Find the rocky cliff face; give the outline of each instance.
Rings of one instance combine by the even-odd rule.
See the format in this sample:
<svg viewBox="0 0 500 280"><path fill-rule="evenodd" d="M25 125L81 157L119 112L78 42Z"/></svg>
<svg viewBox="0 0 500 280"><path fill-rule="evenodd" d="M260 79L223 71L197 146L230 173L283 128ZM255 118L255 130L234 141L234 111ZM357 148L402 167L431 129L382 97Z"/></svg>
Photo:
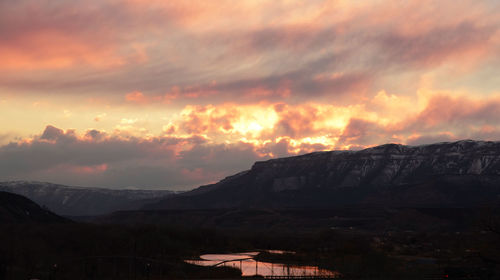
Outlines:
<svg viewBox="0 0 500 280"><path fill-rule="evenodd" d="M145 203L151 203L174 193L171 191L149 190L117 190L98 188L71 187L49 183L37 182L14 181L10 182L0 182L0 191L4 191L23 195L41 205L45 206L59 215L79 216L98 215L105 214L119 210L130 210L139 208Z"/></svg>
<svg viewBox="0 0 500 280"><path fill-rule="evenodd" d="M151 206L151 208L177 208L259 206L282 207L308 207L312 206L325 207L340 205L365 203L371 204L428 205L457 205L500 202L500 142L466 141L419 146L408 146L393 144L387 144L359 151L341 151L319 152L294 157L275 159L255 163L251 169L227 178L213 185L206 186Z"/></svg>
<svg viewBox="0 0 500 280"><path fill-rule="evenodd" d="M356 187L364 185L379 186L411 184L425 181L432 177L450 175L460 176L467 175L500 176L500 142L487 142L461 141L453 143L445 143L413 147L393 144L384 145L356 152L342 152L336 151L315 153L297 157L278 159L255 163L251 171L258 173L258 180L267 181L272 178L272 191L279 191L311 187L338 188Z"/></svg>

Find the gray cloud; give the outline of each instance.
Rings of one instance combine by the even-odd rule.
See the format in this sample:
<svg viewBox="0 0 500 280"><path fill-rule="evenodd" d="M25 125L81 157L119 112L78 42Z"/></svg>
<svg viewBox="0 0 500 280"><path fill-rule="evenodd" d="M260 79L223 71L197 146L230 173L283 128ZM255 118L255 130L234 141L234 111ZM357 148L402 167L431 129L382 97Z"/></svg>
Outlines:
<svg viewBox="0 0 500 280"><path fill-rule="evenodd" d="M442 95L438 95L430 99L425 109L416 116L403 121L398 127L393 129L394 132L406 132L417 131L421 133L445 130L453 130L462 131L464 127L472 126L479 127L477 126L488 125L497 126L498 122L498 116L500 116L500 100L493 98L477 101L477 100L460 97L455 98L450 96Z"/></svg>
<svg viewBox="0 0 500 280"><path fill-rule="evenodd" d="M40 139L51 140L56 140L64 136L65 135L63 130L50 125L46 127L43 133L40 138Z"/></svg>
<svg viewBox="0 0 500 280"><path fill-rule="evenodd" d="M452 141L457 140L457 139L447 134L437 133L435 134L421 136L414 138L410 139L407 143L409 145L423 145L436 143L443 142L448 142Z"/></svg>
<svg viewBox="0 0 500 280"><path fill-rule="evenodd" d="M346 145L366 145L381 144L386 142L389 140L384 128L375 122L373 122L361 119L351 118L348 124L339 138L339 144Z"/></svg>
<svg viewBox="0 0 500 280"><path fill-rule="evenodd" d="M427 67L436 65L446 60L451 56L468 50L485 46L491 38L498 30L498 26L479 26L471 22L465 21L458 24L449 26L432 29L422 34L407 35L403 35L390 31L373 38L372 42L379 45L380 49L379 55L385 61L378 61L377 65L384 67L391 66L395 66L400 69L402 68Z"/></svg>
<svg viewBox="0 0 500 280"><path fill-rule="evenodd" d="M78 138L72 131L66 132L52 126L47 126L44 132L29 143L11 143L0 147L0 180L22 179L27 180L40 180L66 184L117 188L130 186L190 188L208 182L219 180L226 176L249 168L253 162L260 158L250 145L242 143L228 144L208 144L199 137L186 138L158 137L147 140L135 138L124 139L109 137L95 137L103 133L95 130L89 131L85 135L95 135L94 138ZM175 150L178 145L189 145L192 147L176 155Z"/></svg>

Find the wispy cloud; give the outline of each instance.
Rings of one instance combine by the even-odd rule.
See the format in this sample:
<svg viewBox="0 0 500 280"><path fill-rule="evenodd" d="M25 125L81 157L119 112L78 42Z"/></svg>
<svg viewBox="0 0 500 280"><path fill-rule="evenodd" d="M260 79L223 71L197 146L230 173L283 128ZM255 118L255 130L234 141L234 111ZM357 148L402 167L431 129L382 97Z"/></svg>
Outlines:
<svg viewBox="0 0 500 280"><path fill-rule="evenodd" d="M357 149L387 142L415 144L463 138L499 139L500 85L497 78L500 74L500 6L494 1L268 1L182 1L97 0L36 2L7 0L0 2L0 146L0 178L31 178L92 185L124 186L127 182L139 186L189 186L214 180L250 165L253 160L330 149Z"/></svg>

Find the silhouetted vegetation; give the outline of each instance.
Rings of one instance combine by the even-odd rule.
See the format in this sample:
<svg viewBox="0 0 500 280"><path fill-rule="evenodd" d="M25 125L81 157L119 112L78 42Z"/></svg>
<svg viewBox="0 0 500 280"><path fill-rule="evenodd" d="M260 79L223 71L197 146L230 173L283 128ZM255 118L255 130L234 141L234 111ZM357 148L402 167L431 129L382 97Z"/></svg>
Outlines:
<svg viewBox="0 0 500 280"><path fill-rule="evenodd" d="M451 212L425 209L390 211L394 215L384 216L374 210L372 215L379 225L375 228L373 220L357 218L369 210L353 213L353 209L343 209L329 214L325 211L287 210L284 218L279 212L264 210L240 211L221 211L216 216L219 223L210 228L200 226L192 221L202 221L206 214L178 211L177 222L152 225L140 224L94 224L73 222L69 223L31 223L1 224L0 239L0 279L174 279L197 278L224 278L239 277L240 271L231 268L221 267L200 267L184 263L185 259L197 258L201 254L239 252L261 249L279 249L296 252L281 255L262 252L256 259L262 261L316 266L338 271L346 278L397 279L421 279L447 276L459 279L499 279L500 234L496 233L498 222L498 209L457 210L454 216ZM432 225L426 231L421 225L430 221L438 221L444 226ZM300 215L305 222L300 228ZM244 221L252 221L253 228ZM164 221L177 220L171 217ZM240 222L239 228L236 216Z"/></svg>
<svg viewBox="0 0 500 280"><path fill-rule="evenodd" d="M205 268L186 264L182 261L189 256L196 256L201 252L230 247L230 242L223 236L209 230L184 230L153 226L92 225L74 223L72 224L17 224L3 225L0 234L0 269L0 279L29 279L33 278L46 279L146 279L185 278L218 278L231 277L240 275L239 271L226 268Z"/></svg>

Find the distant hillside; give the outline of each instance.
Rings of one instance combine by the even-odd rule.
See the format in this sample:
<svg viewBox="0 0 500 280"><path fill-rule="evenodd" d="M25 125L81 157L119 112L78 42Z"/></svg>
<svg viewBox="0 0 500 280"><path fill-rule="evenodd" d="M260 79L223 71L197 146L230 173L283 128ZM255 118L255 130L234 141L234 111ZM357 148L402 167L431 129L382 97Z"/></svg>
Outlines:
<svg viewBox="0 0 500 280"><path fill-rule="evenodd" d="M67 220L54 214L48 210L42 208L31 200L19 195L0 191L0 223L9 223L32 222L48 223L59 222L66 222Z"/></svg>
<svg viewBox="0 0 500 280"><path fill-rule="evenodd" d="M498 204L500 200L500 142L468 141L451 142L419 146L408 146L393 144L387 144L359 151L341 151L319 152L294 157L274 159L262 162L256 162L251 169L226 178L218 183L206 186L148 205L143 209L192 209L252 207L288 208L313 207L320 208L350 205L407 206L416 207L457 207L487 204Z"/></svg>
<svg viewBox="0 0 500 280"><path fill-rule="evenodd" d="M36 182L13 181L11 182L0 182L0 191L4 191L19 194L25 196L39 204L45 206L59 215L78 216L86 216L106 214L118 210L130 210L140 208L143 204L155 202L161 198L174 194L175 192L163 190L117 190L98 188L69 187L67 186L48 183Z"/></svg>

